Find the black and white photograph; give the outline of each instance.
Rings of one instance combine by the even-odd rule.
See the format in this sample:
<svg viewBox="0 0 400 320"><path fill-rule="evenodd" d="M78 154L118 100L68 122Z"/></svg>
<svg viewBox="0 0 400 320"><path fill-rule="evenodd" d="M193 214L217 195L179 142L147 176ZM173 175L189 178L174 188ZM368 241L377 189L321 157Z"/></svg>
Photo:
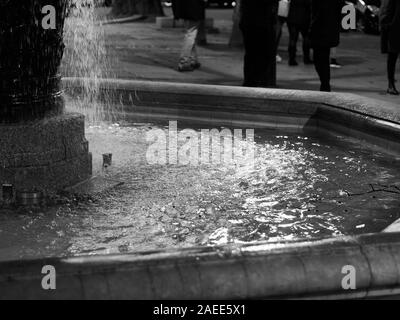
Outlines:
<svg viewBox="0 0 400 320"><path fill-rule="evenodd" d="M400 300L400 83L400 0L0 0L0 300L129 300L143 319L258 319L270 300Z"/></svg>

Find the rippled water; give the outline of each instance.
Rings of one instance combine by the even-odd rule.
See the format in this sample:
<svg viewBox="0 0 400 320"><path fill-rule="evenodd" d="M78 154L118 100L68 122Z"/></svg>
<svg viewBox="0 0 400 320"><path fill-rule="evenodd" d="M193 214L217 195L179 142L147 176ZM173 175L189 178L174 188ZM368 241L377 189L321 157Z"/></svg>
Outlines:
<svg viewBox="0 0 400 320"><path fill-rule="evenodd" d="M2 212L0 216L0 260L58 255L100 254L199 245L210 245L234 242L271 241L353 234L380 231L399 217L400 197L400 174L398 168L398 159L364 147L351 140L316 137L299 134L285 134L259 129L255 130L256 159L254 167L229 165L210 165L194 166L172 165L148 165L145 155L149 145L145 138L146 132L155 128L167 129L168 121L146 121L133 116L116 124L89 127L86 132L94 158L94 169L96 174L124 182L124 184L101 195L69 201L61 205L30 212ZM113 165L106 169L102 168L102 153L113 153ZM197 129L207 127L189 123L179 123L179 127Z"/></svg>

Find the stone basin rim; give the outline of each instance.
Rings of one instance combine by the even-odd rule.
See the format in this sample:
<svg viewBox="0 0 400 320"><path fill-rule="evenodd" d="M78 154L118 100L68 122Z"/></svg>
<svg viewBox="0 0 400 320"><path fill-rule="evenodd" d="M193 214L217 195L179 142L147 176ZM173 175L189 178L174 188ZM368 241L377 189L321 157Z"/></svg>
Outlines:
<svg viewBox="0 0 400 320"><path fill-rule="evenodd" d="M300 102L323 105L385 121L400 125L400 105L380 100L370 98L350 93L332 92L330 93L315 91L284 89L268 88L250 88L235 86L230 86L168 82L141 80L113 79L99 79L98 82L102 89L112 91L147 91L152 92L156 95L158 93L177 93L182 94L234 98L242 98L257 99L269 101L275 101L284 100L292 102ZM65 89L81 87L83 82L88 82L92 81L91 79L66 77L61 80Z"/></svg>
<svg viewBox="0 0 400 320"><path fill-rule="evenodd" d="M374 298L394 295L398 297L400 293L400 233L377 233L354 237L348 236L331 239L301 240L290 242L264 243L210 247L200 247L108 255L49 258L33 260L0 262L0 277L0 299L29 299L33 298L48 299L166 299L262 299L266 298L325 299L349 299ZM42 290L39 285L42 277L40 270L45 265L53 265L57 271L57 290L51 292ZM341 287L341 268L346 265L354 265L357 269L357 290L344 291ZM193 283L187 283L190 278Z"/></svg>

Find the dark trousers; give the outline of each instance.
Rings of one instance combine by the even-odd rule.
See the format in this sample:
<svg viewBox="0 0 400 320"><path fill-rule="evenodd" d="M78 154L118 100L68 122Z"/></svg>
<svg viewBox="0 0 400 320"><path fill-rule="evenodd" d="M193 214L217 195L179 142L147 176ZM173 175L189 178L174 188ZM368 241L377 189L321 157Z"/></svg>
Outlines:
<svg viewBox="0 0 400 320"><path fill-rule="evenodd" d="M331 91L330 80L331 75L330 74L330 48L328 47L315 47L313 48L314 56L314 65L320 79L321 84L320 91L324 91L329 92Z"/></svg>
<svg viewBox="0 0 400 320"><path fill-rule="evenodd" d="M387 69L389 84L394 86L395 82L395 76L396 66L399 54L400 53L389 52L391 53L388 53L387 65Z"/></svg>
<svg viewBox="0 0 400 320"><path fill-rule="evenodd" d="M252 87L276 87L276 31L273 26L260 28L255 26L241 26L241 29L243 36L245 50L244 63L244 81L243 86Z"/></svg>
<svg viewBox="0 0 400 320"><path fill-rule="evenodd" d="M310 47L309 30L309 26L307 25L301 26L303 25L290 24L289 22L288 26L289 34L289 47L288 49L289 53L289 57L292 61L296 59L297 44L299 37L300 33L302 35L303 43L303 56L304 60L308 62L310 59Z"/></svg>
<svg viewBox="0 0 400 320"><path fill-rule="evenodd" d="M283 30L283 25L287 22L287 18L282 17L278 17L276 31L276 41L277 51L279 48L279 46L282 35Z"/></svg>

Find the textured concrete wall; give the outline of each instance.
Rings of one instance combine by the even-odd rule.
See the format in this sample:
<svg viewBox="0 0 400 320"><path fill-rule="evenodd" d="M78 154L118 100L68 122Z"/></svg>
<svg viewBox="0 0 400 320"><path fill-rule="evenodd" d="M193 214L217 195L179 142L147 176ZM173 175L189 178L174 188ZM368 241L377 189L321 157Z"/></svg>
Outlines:
<svg viewBox="0 0 400 320"><path fill-rule="evenodd" d="M85 138L84 117L78 114L66 114L61 116L15 125L0 125L0 187L4 184L12 184L16 191L57 191L86 179L91 175L91 156L88 149L88 143ZM0 188L0 205L2 197L2 188Z"/></svg>

